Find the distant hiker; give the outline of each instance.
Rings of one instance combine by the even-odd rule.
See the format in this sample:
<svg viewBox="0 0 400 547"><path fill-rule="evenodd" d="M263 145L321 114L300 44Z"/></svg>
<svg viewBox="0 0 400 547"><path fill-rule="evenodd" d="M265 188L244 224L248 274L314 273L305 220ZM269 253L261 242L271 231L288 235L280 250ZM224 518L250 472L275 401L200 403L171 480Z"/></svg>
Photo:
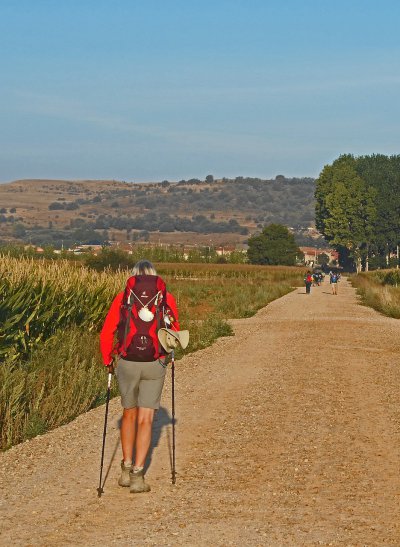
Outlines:
<svg viewBox="0 0 400 547"><path fill-rule="evenodd" d="M121 464L121 475L118 482L119 486L130 487L131 493L150 492L150 487L144 480L144 467L151 440L153 418L155 410L159 408L167 364L166 360L167 352L160 343L157 335L160 328L165 328L178 340L180 335L188 331L179 332L178 314L175 299L166 289L164 281L158 276L152 263L146 260L141 260L134 267L125 289L116 296L106 317L100 336L100 345L104 363L113 373L113 356L117 357L115 372L119 387L123 409L121 428L121 441L123 457ZM185 341L180 340L181 344L185 348ZM118 340L114 345L114 335Z"/></svg>
<svg viewBox="0 0 400 547"><path fill-rule="evenodd" d="M313 282L313 277L311 273L311 271L307 271L306 276L305 274L304 279L306 290L306 294L310 294L311 290L311 286Z"/></svg>
<svg viewBox="0 0 400 547"><path fill-rule="evenodd" d="M331 272L330 275L330 281L332 293L333 295L337 295L337 288L338 278L338 274L334 272Z"/></svg>

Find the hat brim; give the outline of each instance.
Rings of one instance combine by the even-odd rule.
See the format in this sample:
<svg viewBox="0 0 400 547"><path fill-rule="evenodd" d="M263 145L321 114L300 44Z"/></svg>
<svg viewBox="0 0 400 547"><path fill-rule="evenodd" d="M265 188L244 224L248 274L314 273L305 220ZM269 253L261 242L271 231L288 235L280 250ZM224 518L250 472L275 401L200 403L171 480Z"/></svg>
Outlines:
<svg viewBox="0 0 400 547"><path fill-rule="evenodd" d="M189 330L175 331L171 329L163 328L158 331L158 338L163 348L169 353L171 353L175 349L178 344L184 349L188 346L189 340ZM175 343L171 346L171 336Z"/></svg>

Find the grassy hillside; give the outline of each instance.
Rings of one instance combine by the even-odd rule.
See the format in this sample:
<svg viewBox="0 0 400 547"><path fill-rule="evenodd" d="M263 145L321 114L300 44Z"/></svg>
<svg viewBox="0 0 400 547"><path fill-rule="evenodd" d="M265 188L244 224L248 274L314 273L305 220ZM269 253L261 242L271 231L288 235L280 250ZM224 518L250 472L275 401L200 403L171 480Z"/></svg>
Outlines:
<svg viewBox="0 0 400 547"><path fill-rule="evenodd" d="M68 245L75 242L86 243L102 242L111 239L128 242L137 241L155 241L163 243L233 244L244 241L252 233L267 223L278 222L298 229L312 225L314 215L314 180L309 178L297 179L277 178L273 180L264 180L239 177L233 180L227 179L206 182L193 179L187 181L138 184L113 181L62 181L26 180L0 185L0 239L7 240L13 238L38 244Z"/></svg>

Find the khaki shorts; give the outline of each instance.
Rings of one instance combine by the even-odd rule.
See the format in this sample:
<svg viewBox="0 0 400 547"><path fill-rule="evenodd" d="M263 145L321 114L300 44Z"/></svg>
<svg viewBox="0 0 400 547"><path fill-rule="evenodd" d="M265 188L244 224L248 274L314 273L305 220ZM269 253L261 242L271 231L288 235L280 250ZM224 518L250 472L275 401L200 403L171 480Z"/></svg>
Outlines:
<svg viewBox="0 0 400 547"><path fill-rule="evenodd" d="M139 362L129 361L119 358L116 369L116 375L121 396L121 403L124 408L132 408L137 407L158 409L160 405L160 401L166 372L166 366L159 361L147 362Z"/></svg>

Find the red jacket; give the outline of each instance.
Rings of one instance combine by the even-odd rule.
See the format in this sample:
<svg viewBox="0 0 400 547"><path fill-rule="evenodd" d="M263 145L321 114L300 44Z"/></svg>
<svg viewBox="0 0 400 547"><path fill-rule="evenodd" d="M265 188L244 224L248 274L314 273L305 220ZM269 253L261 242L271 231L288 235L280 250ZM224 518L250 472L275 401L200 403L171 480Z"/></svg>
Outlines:
<svg viewBox="0 0 400 547"><path fill-rule="evenodd" d="M104 365L109 365L115 352L115 347L114 338L120 319L120 307L124 295L124 291L122 291L114 299L108 312L102 329L100 335L100 347ZM173 296L167 292L167 296L166 303L170 308L176 320L175 320L172 328L175 330L180 330L178 319L178 315L176 302Z"/></svg>

